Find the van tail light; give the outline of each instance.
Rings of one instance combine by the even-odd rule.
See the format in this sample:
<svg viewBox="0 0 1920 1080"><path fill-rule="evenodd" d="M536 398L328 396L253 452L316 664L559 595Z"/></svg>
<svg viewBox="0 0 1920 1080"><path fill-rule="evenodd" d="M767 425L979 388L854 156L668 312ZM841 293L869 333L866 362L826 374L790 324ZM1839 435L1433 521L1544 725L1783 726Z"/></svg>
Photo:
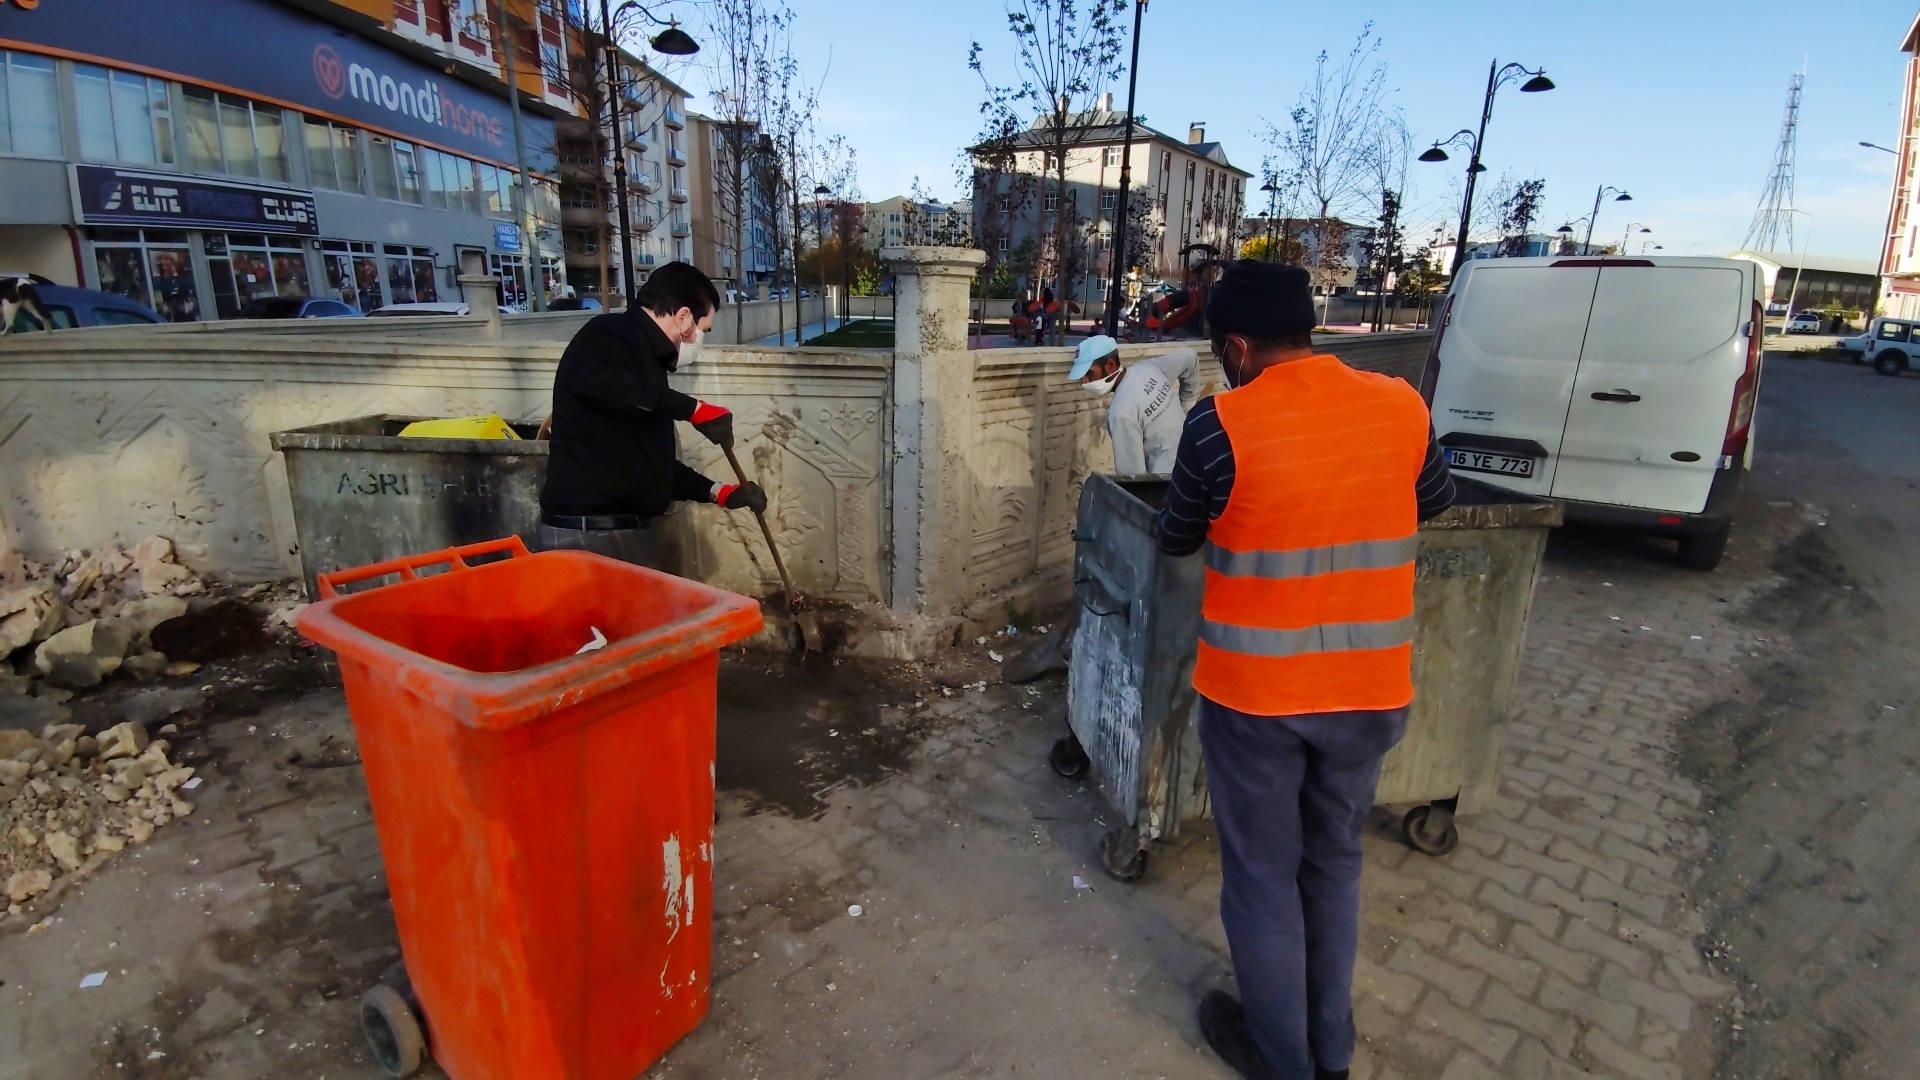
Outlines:
<svg viewBox="0 0 1920 1080"><path fill-rule="evenodd" d="M1763 314L1761 304L1756 300L1752 305L1752 319L1748 328L1748 345L1744 371L1736 382L1722 453L1722 461L1735 462L1744 456L1749 436L1756 403L1762 352Z"/></svg>
<svg viewBox="0 0 1920 1080"><path fill-rule="evenodd" d="M1441 365L1439 357L1441 343L1448 325L1455 296L1449 293L1442 308L1434 329L1427 358L1422 372L1419 388L1421 395L1428 405L1432 404Z"/></svg>

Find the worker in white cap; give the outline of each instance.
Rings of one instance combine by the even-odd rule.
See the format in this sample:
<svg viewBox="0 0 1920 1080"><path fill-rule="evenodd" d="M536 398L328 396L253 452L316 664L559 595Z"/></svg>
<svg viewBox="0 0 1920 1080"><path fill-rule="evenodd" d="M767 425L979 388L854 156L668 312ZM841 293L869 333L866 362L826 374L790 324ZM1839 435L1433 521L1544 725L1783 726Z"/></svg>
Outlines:
<svg viewBox="0 0 1920 1080"><path fill-rule="evenodd" d="M1105 421L1113 444L1116 475L1170 474L1187 414L1198 393L1198 359L1193 349L1183 348L1125 366L1119 361L1117 341L1108 335L1091 336L1080 343L1069 375L1097 396L1112 396Z"/></svg>

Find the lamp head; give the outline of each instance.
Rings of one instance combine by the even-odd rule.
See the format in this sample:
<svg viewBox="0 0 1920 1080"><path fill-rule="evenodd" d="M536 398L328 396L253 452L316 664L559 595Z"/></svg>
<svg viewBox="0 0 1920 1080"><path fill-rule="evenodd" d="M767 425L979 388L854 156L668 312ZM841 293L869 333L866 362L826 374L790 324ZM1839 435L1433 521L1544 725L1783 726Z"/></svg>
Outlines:
<svg viewBox="0 0 1920 1080"><path fill-rule="evenodd" d="M1624 202L1625 201L1632 201L1632 196L1627 193L1623 192L1618 195L1614 201Z"/></svg>
<svg viewBox="0 0 1920 1080"><path fill-rule="evenodd" d="M1574 231L1570 225L1563 225L1554 230L1558 233L1563 234L1570 234Z"/></svg>
<svg viewBox="0 0 1920 1080"><path fill-rule="evenodd" d="M1449 156L1439 144L1435 144L1426 151L1419 155L1418 160L1424 162L1443 162L1449 160Z"/></svg>
<svg viewBox="0 0 1920 1080"><path fill-rule="evenodd" d="M652 39L650 43L653 49L663 54L679 56L693 55L699 51L699 45L674 23Z"/></svg>
<svg viewBox="0 0 1920 1080"><path fill-rule="evenodd" d="M1519 88L1522 93L1534 93L1548 91L1555 88L1555 84L1543 72L1530 79Z"/></svg>

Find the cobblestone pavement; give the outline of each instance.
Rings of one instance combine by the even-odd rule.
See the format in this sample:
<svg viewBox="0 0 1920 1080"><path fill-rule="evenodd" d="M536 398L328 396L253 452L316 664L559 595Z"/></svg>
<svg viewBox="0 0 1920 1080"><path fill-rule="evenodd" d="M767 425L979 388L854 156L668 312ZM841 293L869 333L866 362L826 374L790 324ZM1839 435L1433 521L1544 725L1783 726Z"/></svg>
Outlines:
<svg viewBox="0 0 1920 1080"><path fill-rule="evenodd" d="M1145 881L1125 887L1102 877L1093 852L1109 825L1097 793L1053 776L1044 758L1063 721L1063 683L964 689L996 671L982 648L966 650L942 685L908 672L844 668L831 684L806 684L764 659L730 658L722 678L759 678L784 694L747 711L723 701L713 1003L709 1020L648 1075L663 1078L1016 1076L1225 1077L1192 1019L1199 994L1232 979L1217 915L1217 851L1204 828L1157 854ZM1632 1080L1713 1076L1720 1030L1743 1023L1723 946L1707 935L1694 877L1708 853L1713 802L1676 765L1676 734L1699 709L1744 695L1748 671L1789 646L1751 629L1743 615L1752 598L1778 586L1769 562L1782 537L1809 527L1798 507L1760 508L1716 574L1680 571L1656 543L1569 528L1554 538L1540 584L1497 807L1463 822L1460 849L1439 860L1409 852L1396 838L1396 815L1378 811L1366 842L1365 926L1358 984L1359 1080L1610 1077ZM180 736L208 778L193 822L172 827L26 919L0 924L0 1077L371 1077L352 1002L398 954L343 699L326 690L192 726ZM82 973L112 971L105 987L77 990Z"/></svg>

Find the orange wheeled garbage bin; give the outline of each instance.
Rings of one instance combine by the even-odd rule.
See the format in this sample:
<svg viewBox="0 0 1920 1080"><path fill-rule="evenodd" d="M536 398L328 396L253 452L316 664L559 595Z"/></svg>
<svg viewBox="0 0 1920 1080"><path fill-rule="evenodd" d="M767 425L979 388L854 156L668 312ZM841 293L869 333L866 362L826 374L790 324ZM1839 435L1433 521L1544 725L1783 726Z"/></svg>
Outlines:
<svg viewBox="0 0 1920 1080"><path fill-rule="evenodd" d="M533 554L512 538L320 576L321 600L302 611L301 632L336 651L358 739L397 921L407 981L374 987L363 1000L363 1018L380 1064L396 1077L418 1069L423 1047L454 1080L632 1080L703 1019L708 1006L717 650L759 631L762 617L754 600L578 550ZM339 585L395 575L399 582L335 596ZM468 564L482 553L509 557Z"/></svg>

